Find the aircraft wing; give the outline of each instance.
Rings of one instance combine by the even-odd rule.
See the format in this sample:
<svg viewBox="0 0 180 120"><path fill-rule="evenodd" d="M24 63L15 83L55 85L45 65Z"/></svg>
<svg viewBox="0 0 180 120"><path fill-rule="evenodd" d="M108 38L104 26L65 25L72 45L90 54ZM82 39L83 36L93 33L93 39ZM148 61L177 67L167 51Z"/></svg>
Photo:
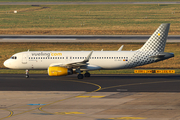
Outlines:
<svg viewBox="0 0 180 120"><path fill-rule="evenodd" d="M86 66L88 64L86 63L90 61L89 60L93 52L93 49L88 56L82 61L80 62L76 62L64 64L58 63L60 64L56 63L49 65L52 66L58 66L68 68L77 68L82 66Z"/></svg>

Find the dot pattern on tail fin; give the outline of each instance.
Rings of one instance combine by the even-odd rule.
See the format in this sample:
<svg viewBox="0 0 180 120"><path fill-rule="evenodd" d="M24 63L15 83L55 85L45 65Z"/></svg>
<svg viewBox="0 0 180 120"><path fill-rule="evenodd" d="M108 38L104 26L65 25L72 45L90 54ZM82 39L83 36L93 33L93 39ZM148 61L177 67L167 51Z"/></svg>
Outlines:
<svg viewBox="0 0 180 120"><path fill-rule="evenodd" d="M133 56L129 59L127 65L126 63L125 68L130 68L143 65L148 64L155 62L155 60L150 58L150 56L153 56L159 54L160 52L164 52L164 50L166 43L167 38L170 25L169 23L164 23L162 24L161 24L158 28L148 40L139 50L135 51L133 52L135 52Z"/></svg>
<svg viewBox="0 0 180 120"><path fill-rule="evenodd" d="M163 52L165 47L167 38L170 25L169 23L164 23L159 26L159 27L148 40L138 51L154 51Z"/></svg>

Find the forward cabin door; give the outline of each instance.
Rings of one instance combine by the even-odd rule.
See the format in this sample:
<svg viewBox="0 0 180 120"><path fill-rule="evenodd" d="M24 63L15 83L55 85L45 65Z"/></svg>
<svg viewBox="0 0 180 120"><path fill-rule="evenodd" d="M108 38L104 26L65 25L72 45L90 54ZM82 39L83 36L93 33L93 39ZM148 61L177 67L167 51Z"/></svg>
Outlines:
<svg viewBox="0 0 180 120"><path fill-rule="evenodd" d="M28 57L26 53L23 53L22 56L22 62L23 64L27 64L27 61Z"/></svg>

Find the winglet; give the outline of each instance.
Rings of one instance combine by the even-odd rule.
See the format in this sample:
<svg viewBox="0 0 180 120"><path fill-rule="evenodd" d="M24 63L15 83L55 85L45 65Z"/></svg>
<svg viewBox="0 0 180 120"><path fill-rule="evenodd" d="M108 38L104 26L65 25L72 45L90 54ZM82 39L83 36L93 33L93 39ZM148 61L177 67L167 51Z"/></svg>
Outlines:
<svg viewBox="0 0 180 120"><path fill-rule="evenodd" d="M88 62L93 52L93 49L91 52L86 58L83 62Z"/></svg>
<svg viewBox="0 0 180 120"><path fill-rule="evenodd" d="M118 50L118 51L122 51L122 49L124 45L122 45Z"/></svg>

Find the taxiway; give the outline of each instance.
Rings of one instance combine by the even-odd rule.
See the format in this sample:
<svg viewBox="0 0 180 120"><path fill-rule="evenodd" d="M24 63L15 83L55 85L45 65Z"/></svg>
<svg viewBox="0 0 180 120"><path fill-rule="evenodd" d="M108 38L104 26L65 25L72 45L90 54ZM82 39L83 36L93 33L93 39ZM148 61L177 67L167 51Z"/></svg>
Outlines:
<svg viewBox="0 0 180 120"><path fill-rule="evenodd" d="M104 42L106 43L119 42L123 43L121 42L145 42L149 39L150 35L0 35L0 42L54 42L69 43L74 42L78 43L80 42L84 43L88 42L93 43L99 43ZM180 42L180 36L178 35L169 35L167 39L167 42L173 43L174 42Z"/></svg>
<svg viewBox="0 0 180 120"><path fill-rule="evenodd" d="M180 119L180 111L179 107L180 99L180 75L159 75L155 74L143 75L136 74L130 75L93 75L89 78L85 78L82 80L78 80L75 75L59 77L50 77L47 75L36 74L30 75L30 78L25 78L23 74L0 74L0 120L8 119L9 120L22 119L30 120L34 119L39 120L43 119L50 120L50 119L57 120L61 119L66 120L114 120L121 119L128 120L132 119L157 120L176 120Z"/></svg>

